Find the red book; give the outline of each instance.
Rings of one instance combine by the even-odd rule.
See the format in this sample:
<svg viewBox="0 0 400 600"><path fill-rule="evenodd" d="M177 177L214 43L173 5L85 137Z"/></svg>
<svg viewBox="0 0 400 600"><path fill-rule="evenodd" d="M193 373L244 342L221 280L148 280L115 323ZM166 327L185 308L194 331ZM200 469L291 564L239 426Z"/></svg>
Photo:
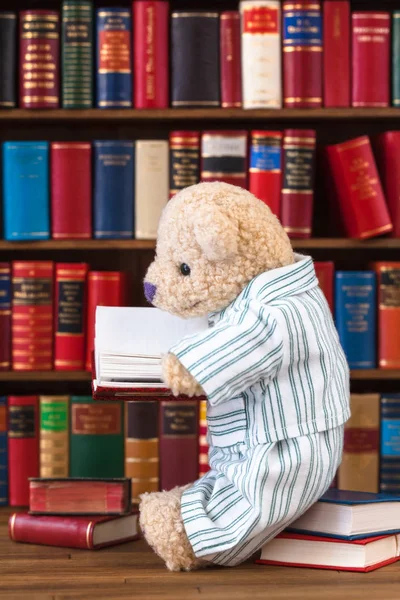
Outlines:
<svg viewBox="0 0 400 600"><path fill-rule="evenodd" d="M199 404L199 472L198 476L200 477L209 471L209 459L208 461L209 446L207 438L208 429L207 422L207 400L201 400Z"/></svg>
<svg viewBox="0 0 400 600"><path fill-rule="evenodd" d="M135 108L167 108L169 104L169 50L168 46L169 34L169 2L161 0L133 0L133 14L134 74L134 100Z"/></svg>
<svg viewBox="0 0 400 600"><path fill-rule="evenodd" d="M184 188L198 183L200 176L200 134L198 131L176 130L178 131L171 131L169 135L169 152L170 198Z"/></svg>
<svg viewBox="0 0 400 600"><path fill-rule="evenodd" d="M4 262L0 262L0 371L6 371L10 370L11 364L11 267L10 263Z"/></svg>
<svg viewBox="0 0 400 600"><path fill-rule="evenodd" d="M12 313L11 317L12 341L12 370L51 370L53 365L53 261L13 261L12 266Z"/></svg>
<svg viewBox="0 0 400 600"><path fill-rule="evenodd" d="M391 234L392 237L400 237L400 131L388 131L379 135L374 142L374 148L382 184L384 191L393 227Z"/></svg>
<svg viewBox="0 0 400 600"><path fill-rule="evenodd" d="M315 270L319 284L326 298L330 308L333 314L334 282L334 262L330 261L320 262L322 261L315 261L314 264Z"/></svg>
<svg viewBox="0 0 400 600"><path fill-rule="evenodd" d="M323 42L324 105L326 107L350 107L350 59L351 55L350 42L350 4L349 0L325 0L323 7Z"/></svg>
<svg viewBox="0 0 400 600"><path fill-rule="evenodd" d="M55 370L66 370L73 371L85 369L85 317L87 277L89 265L85 263L57 263L55 269L55 317L54 366Z"/></svg>
<svg viewBox="0 0 400 600"><path fill-rule="evenodd" d="M312 233L312 224L314 193L314 183L316 140L316 132L311 130L286 129L283 135L283 174L281 208L281 221L284 228L290 238L310 238Z"/></svg>
<svg viewBox="0 0 400 600"><path fill-rule="evenodd" d="M390 21L391 17L389 12L352 12L352 107L387 107L390 103L390 75L391 71L390 62Z"/></svg>
<svg viewBox="0 0 400 600"><path fill-rule="evenodd" d="M20 108L58 108L59 104L59 15L58 11L38 10L20 11L20 99L19 104Z"/></svg>
<svg viewBox="0 0 400 600"><path fill-rule="evenodd" d="M292 108L317 108L322 106L322 59L323 55L321 6L319 0L297 0L295 4L290 0L283 0L283 86L284 106Z"/></svg>
<svg viewBox="0 0 400 600"><path fill-rule="evenodd" d="M237 11L223 11L220 16L220 68L221 90L221 106L225 108L242 107L242 91L241 68L241 44L240 13Z"/></svg>
<svg viewBox="0 0 400 600"><path fill-rule="evenodd" d="M87 549L95 549L114 545L138 539L139 535L138 522L138 514L134 513L126 516L94 516L84 517L43 516L31 515L27 513L13 513L9 519L9 536L12 541L19 542L61 547Z"/></svg>
<svg viewBox="0 0 400 600"><path fill-rule="evenodd" d="M90 239L92 234L92 208L91 203L92 187L91 174L92 170L91 163L91 144L83 142L52 142L51 147L51 200L52 234L53 239Z"/></svg>
<svg viewBox="0 0 400 600"><path fill-rule="evenodd" d="M198 477L198 455L199 449L198 444L199 400L188 399L184 402L171 400L161 401L160 414L160 490L169 490L176 486L182 486L195 481Z"/></svg>
<svg viewBox="0 0 400 600"><path fill-rule="evenodd" d="M8 461L9 483L9 506L29 506L29 477L38 477L39 473L39 408L37 396L8 396Z"/></svg>
<svg viewBox="0 0 400 600"><path fill-rule="evenodd" d="M86 371L92 371L92 355L94 348L95 322L95 314L97 306L123 306L126 300L126 280L124 272L114 271L91 271L88 275L88 292L87 315L86 344Z"/></svg>
<svg viewBox="0 0 400 600"><path fill-rule="evenodd" d="M251 139L249 177L249 191L268 205L272 212L279 218L281 210L282 156L282 142L283 134L279 131L270 131L256 130L250 132Z"/></svg>
<svg viewBox="0 0 400 600"><path fill-rule="evenodd" d="M390 261L373 262L370 267L377 273L378 307L378 347L379 367L382 369L400 369L400 338L398 334L400 330L400 262Z"/></svg>
<svg viewBox="0 0 400 600"><path fill-rule="evenodd" d="M344 225L349 237L363 239L374 237L382 234L391 232L393 228L372 150L369 137L362 136L343 143L329 146L326 149L332 182L335 188L337 200L339 204Z"/></svg>

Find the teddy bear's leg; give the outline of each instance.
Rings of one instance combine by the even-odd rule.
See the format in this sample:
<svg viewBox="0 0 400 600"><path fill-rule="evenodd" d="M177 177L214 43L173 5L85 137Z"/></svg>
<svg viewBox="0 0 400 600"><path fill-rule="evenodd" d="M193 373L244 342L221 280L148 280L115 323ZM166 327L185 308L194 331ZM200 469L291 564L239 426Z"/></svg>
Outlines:
<svg viewBox="0 0 400 600"><path fill-rule="evenodd" d="M197 569L205 565L204 561L196 558L186 534L181 514L181 495L188 485L184 487L177 487L169 491L146 493L141 496L140 511L140 526L147 542L153 549L165 562L168 569L172 571L189 570Z"/></svg>

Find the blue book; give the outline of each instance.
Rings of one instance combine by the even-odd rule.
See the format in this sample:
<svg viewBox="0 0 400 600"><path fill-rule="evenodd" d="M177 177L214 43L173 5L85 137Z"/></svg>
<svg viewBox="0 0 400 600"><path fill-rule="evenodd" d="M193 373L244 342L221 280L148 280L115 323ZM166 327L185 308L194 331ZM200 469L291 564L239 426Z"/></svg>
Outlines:
<svg viewBox="0 0 400 600"><path fill-rule="evenodd" d="M5 396L0 396L0 506L4 506L8 505L8 450L7 427L7 400Z"/></svg>
<svg viewBox="0 0 400 600"><path fill-rule="evenodd" d="M94 169L94 191L93 195L94 237L98 239L128 239L134 237L134 142L126 141L93 141Z"/></svg>
<svg viewBox="0 0 400 600"><path fill-rule="evenodd" d="M132 24L131 13L129 9L120 7L97 8L96 18L97 40L97 48L96 79L97 85L96 102L97 108L128 108L132 106L132 55L131 48Z"/></svg>
<svg viewBox="0 0 400 600"><path fill-rule="evenodd" d="M340 341L351 369L368 369L376 367L376 277L374 271L337 271L335 275L335 319Z"/></svg>
<svg viewBox="0 0 400 600"><path fill-rule="evenodd" d="M381 413L380 458L380 492L400 494L400 394L385 394L381 396Z"/></svg>
<svg viewBox="0 0 400 600"><path fill-rule="evenodd" d="M7 241L22 240L36 240L49 239L50 235L49 200L49 166L48 162L49 150L49 144L43 141L3 142L3 202L4 236Z"/></svg>

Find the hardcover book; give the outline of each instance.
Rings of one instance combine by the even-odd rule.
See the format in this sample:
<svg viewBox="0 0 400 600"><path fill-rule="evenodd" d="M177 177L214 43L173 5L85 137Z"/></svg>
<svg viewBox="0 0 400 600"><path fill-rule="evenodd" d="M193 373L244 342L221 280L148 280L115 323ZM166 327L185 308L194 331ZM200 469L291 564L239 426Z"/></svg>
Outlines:
<svg viewBox="0 0 400 600"><path fill-rule="evenodd" d="M378 299L378 353L379 367L385 369L395 369L400 368L400 343L399 338L395 332L399 331L400 323L400 262L376 262L371 264L377 275Z"/></svg>
<svg viewBox="0 0 400 600"><path fill-rule="evenodd" d="M12 299L11 286L11 267L10 263L4 262L0 262L0 371L8 371L11 367L11 303Z"/></svg>
<svg viewBox="0 0 400 600"><path fill-rule="evenodd" d="M393 106L400 106L400 11L392 11L392 49L391 64L392 86L392 102Z"/></svg>
<svg viewBox="0 0 400 600"><path fill-rule="evenodd" d="M220 68L221 90L221 106L225 108L242 107L242 82L241 59L241 44L240 13L237 11L223 11L220 15Z"/></svg>
<svg viewBox="0 0 400 600"><path fill-rule="evenodd" d="M400 394L385 394L382 395L380 404L381 412L380 449L380 471L379 475L380 491L391 494L398 494L400 490L399 472L400 472Z"/></svg>
<svg viewBox="0 0 400 600"><path fill-rule="evenodd" d="M334 312L334 282L335 266L332 261L315 261L314 266L318 281L319 281L319 285L323 292L325 296L328 303L330 309L333 314Z"/></svg>
<svg viewBox="0 0 400 600"><path fill-rule="evenodd" d="M40 430L39 436L40 444L40 477L53 478L68 477L69 469L69 396L39 396Z"/></svg>
<svg viewBox="0 0 400 600"><path fill-rule="evenodd" d="M245 188L247 188L247 177L248 133L244 130L220 130L216 131L203 131L201 138L201 168L200 181L205 182L220 181Z"/></svg>
<svg viewBox="0 0 400 600"><path fill-rule="evenodd" d="M0 506L8 506L8 450L7 413L7 398L4 396L0 396Z"/></svg>
<svg viewBox="0 0 400 600"><path fill-rule="evenodd" d="M199 404L199 471L198 476L201 477L210 470L208 456L209 446L207 436L208 427L207 426L207 400L201 400Z"/></svg>
<svg viewBox="0 0 400 600"><path fill-rule="evenodd" d="M351 57L350 36L350 4L349 0L325 0L323 4L323 67L324 81L323 90L324 106L328 108L337 107L349 107L351 91L350 72Z"/></svg>
<svg viewBox="0 0 400 600"><path fill-rule="evenodd" d="M391 237L400 237L400 131L387 131L377 136L374 140L374 149L380 176L388 209L393 227L391 233ZM400 28L400 19L398 19L399 26Z"/></svg>
<svg viewBox="0 0 400 600"><path fill-rule="evenodd" d="M196 131L171 131L169 135L169 143L170 197L174 196L178 192L186 187L197 184L199 181L200 175L199 171L200 167L200 133Z"/></svg>
<svg viewBox="0 0 400 600"><path fill-rule="evenodd" d="M283 136L282 132L278 131L253 130L249 133L251 138L250 151L249 182L249 191L261 200L265 202L276 216L280 218L282 174L282 140Z"/></svg>
<svg viewBox="0 0 400 600"><path fill-rule="evenodd" d="M17 13L9 11L2 11L0 14L0 56L4 57L0 62L0 108L12 108L16 107L16 99L17 87L16 83L17 67Z"/></svg>

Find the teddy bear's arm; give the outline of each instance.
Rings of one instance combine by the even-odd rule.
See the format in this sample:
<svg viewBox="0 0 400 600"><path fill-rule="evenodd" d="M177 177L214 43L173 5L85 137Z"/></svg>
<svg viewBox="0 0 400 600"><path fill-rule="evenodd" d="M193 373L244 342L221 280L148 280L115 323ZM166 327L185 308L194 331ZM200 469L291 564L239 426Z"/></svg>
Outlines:
<svg viewBox="0 0 400 600"><path fill-rule="evenodd" d="M171 390L174 395L184 394L190 396L201 395L205 394L202 388L182 364L175 355L171 353L168 353L162 357L162 367L163 379L165 383Z"/></svg>

